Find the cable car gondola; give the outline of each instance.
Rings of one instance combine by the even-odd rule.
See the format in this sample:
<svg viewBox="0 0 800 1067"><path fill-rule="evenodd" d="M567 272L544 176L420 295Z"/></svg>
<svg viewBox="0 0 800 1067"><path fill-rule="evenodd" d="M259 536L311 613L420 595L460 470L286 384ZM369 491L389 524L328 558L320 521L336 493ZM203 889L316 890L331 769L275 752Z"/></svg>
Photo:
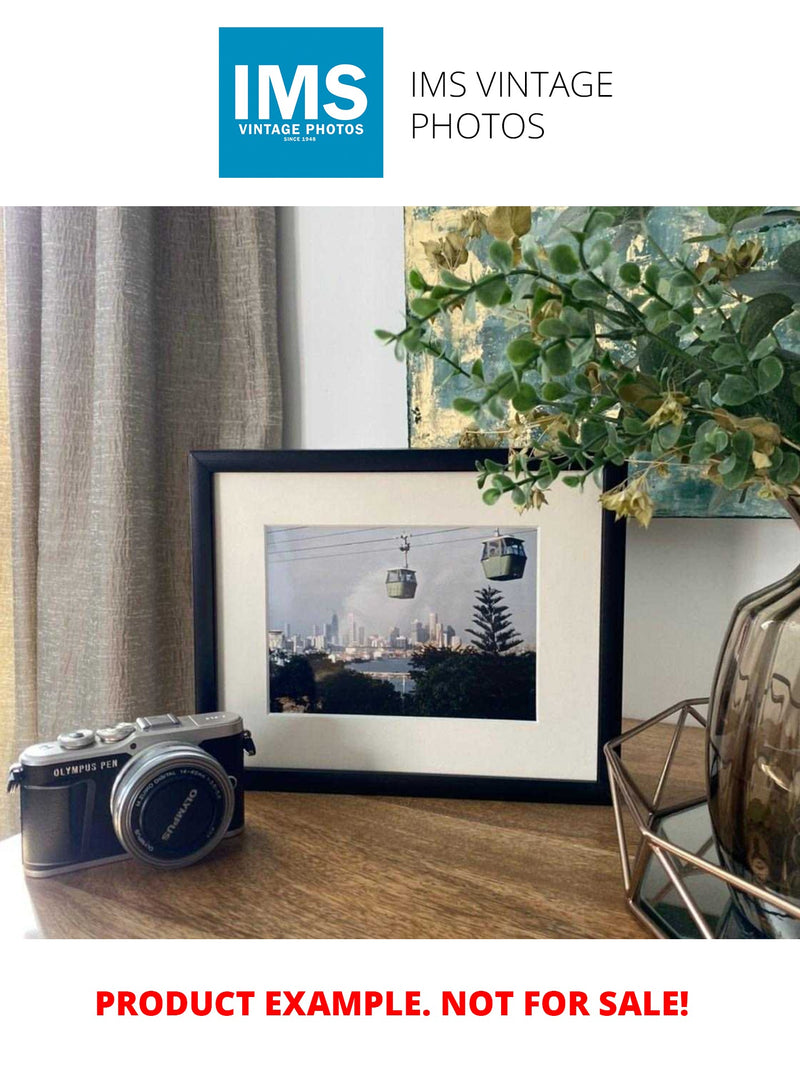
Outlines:
<svg viewBox="0 0 800 1067"><path fill-rule="evenodd" d="M512 536L502 536L497 528L495 536L484 540L481 561L486 578L496 582L522 579L524 572L527 558L523 540Z"/></svg>
<svg viewBox="0 0 800 1067"><path fill-rule="evenodd" d="M400 539L400 550L403 554L404 562L403 568L391 569L387 572L386 583L386 591L389 598L406 599L411 599L415 597L417 586L416 572L408 567L408 554L410 547L410 537L404 533Z"/></svg>

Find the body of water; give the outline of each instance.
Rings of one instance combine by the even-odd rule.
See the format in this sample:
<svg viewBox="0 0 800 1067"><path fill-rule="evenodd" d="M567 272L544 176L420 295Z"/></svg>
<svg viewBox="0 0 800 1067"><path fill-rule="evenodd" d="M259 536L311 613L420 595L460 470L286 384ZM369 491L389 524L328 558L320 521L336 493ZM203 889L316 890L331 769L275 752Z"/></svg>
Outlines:
<svg viewBox="0 0 800 1067"><path fill-rule="evenodd" d="M370 675L390 682L398 692L408 693L413 691L414 685L409 673L410 663L409 659L404 657L396 658L380 658L365 662L354 662L345 664L347 669Z"/></svg>

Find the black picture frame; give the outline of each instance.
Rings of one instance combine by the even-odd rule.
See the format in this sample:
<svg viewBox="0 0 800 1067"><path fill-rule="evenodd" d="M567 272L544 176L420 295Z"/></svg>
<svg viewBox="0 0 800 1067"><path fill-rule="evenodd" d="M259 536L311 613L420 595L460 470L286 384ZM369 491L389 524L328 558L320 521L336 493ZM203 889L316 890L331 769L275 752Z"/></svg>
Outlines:
<svg viewBox="0 0 800 1067"><path fill-rule="evenodd" d="M597 758L595 781L580 781L421 773L272 768L246 769L245 788L258 790L461 798L587 804L610 804L608 776L602 752L604 743L621 732L625 551L625 525L606 510L602 516ZM393 450L275 450L193 451L190 455L190 484L194 639L195 709L197 713L217 711L217 633L215 603L214 501L213 478L218 473L437 472L474 471L477 460L505 463L508 453L502 449L401 449ZM625 478L625 469L608 465L603 471L603 489L611 489Z"/></svg>

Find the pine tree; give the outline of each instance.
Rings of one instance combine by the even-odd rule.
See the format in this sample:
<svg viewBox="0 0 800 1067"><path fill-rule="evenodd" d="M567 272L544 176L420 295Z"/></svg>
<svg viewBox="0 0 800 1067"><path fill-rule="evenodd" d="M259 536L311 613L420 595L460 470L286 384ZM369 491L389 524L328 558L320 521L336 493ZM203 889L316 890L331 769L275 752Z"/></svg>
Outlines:
<svg viewBox="0 0 800 1067"><path fill-rule="evenodd" d="M466 629L467 633L473 635L472 645L482 652L497 655L506 653L522 643L522 638L512 625L509 609L504 605L502 595L499 590L488 586L476 591L477 599L473 608L473 621L477 629Z"/></svg>

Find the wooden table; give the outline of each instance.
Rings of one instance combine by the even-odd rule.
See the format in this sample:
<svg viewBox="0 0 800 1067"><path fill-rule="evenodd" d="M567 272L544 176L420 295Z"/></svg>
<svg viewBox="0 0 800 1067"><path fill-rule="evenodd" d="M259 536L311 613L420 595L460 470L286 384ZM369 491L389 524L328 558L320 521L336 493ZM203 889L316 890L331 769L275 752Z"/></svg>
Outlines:
<svg viewBox="0 0 800 1067"><path fill-rule="evenodd" d="M64 938L170 937L277 938L638 938L648 936L624 905L613 817L611 808L476 801L269 793L247 793L245 834L223 842L208 860L168 874L129 860L43 880L24 879L20 868L18 835L0 844L0 936ZM685 750L676 762L672 777L679 788L694 793L702 780L702 731L685 730ZM627 756L645 785L653 781L671 730L659 726L662 735L631 743Z"/></svg>

